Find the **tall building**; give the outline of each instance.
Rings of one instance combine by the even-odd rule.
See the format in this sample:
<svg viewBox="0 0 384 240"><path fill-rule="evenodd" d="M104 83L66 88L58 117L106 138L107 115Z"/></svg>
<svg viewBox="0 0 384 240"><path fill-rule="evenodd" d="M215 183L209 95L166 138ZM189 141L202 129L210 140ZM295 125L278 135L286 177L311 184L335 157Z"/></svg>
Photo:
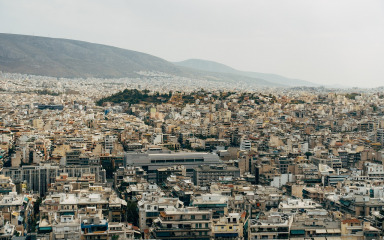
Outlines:
<svg viewBox="0 0 384 240"><path fill-rule="evenodd" d="M384 142L384 129L377 129L376 136L376 141L382 144L383 146Z"/></svg>
<svg viewBox="0 0 384 240"><path fill-rule="evenodd" d="M106 182L106 177L105 170L100 167L102 166L60 167L57 165L53 165L45 164L47 165L36 166L26 165L19 167L3 168L0 172L6 176L6 177L10 177L15 184L25 183L26 187L25 191L29 191L43 195L46 193L50 184L55 182L57 177L62 173L68 173L68 177L80 177L84 174L92 173L95 174L96 182Z"/></svg>
<svg viewBox="0 0 384 240"><path fill-rule="evenodd" d="M115 136L114 136L109 135L105 136L104 142L105 150L107 152L109 152L113 150L113 146L116 141L117 141L117 137Z"/></svg>
<svg viewBox="0 0 384 240"><path fill-rule="evenodd" d="M242 138L240 145L240 150L246 151L250 151L251 149L251 141L243 139Z"/></svg>

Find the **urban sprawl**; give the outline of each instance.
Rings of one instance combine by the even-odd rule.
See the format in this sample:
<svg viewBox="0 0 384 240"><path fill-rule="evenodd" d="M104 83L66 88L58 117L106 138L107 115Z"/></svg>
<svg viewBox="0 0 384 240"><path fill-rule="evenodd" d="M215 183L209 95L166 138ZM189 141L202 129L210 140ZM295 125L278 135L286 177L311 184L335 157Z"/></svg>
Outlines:
<svg viewBox="0 0 384 240"><path fill-rule="evenodd" d="M267 239L360 240L382 239L384 227L384 89L331 89L323 87L268 88L260 89L242 84L207 81L177 77L161 73L141 72L139 78L123 79L70 79L0 73L0 239L82 239L86 240L101 239L231 239L242 240Z"/></svg>

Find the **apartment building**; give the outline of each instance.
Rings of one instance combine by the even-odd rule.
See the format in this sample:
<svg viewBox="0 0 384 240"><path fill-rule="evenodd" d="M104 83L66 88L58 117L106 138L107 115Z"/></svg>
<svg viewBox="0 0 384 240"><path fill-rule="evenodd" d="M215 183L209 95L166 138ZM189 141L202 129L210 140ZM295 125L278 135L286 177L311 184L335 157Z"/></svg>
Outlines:
<svg viewBox="0 0 384 240"><path fill-rule="evenodd" d="M188 239L193 239L210 240L212 237L212 211L202 211L196 208L188 207L188 208L173 210L168 210L161 212L158 219L154 220L152 234L152 238L159 239L173 239L177 240Z"/></svg>
<svg viewBox="0 0 384 240"><path fill-rule="evenodd" d="M221 165L202 165L193 169L193 181L196 186L208 186L216 182L232 180L240 177L240 169L236 167L228 166L224 164L219 164Z"/></svg>

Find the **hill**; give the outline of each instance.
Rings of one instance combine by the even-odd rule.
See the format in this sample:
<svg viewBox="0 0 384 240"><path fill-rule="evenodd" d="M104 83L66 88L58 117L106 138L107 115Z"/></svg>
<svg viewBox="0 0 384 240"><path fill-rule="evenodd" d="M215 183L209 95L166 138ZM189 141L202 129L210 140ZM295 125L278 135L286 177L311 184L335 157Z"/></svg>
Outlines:
<svg viewBox="0 0 384 240"><path fill-rule="evenodd" d="M274 74L261 73L255 72L250 72L237 70L233 68L223 64L211 61L196 59L190 59L184 61L178 62L174 62L176 65L198 70L221 73L226 73L231 74L238 75L251 78L262 79L276 85L297 86L311 86L309 87L320 86L314 83L302 80L289 78Z"/></svg>
<svg viewBox="0 0 384 240"><path fill-rule="evenodd" d="M221 71L217 72L203 69L198 69L176 65L163 59L147 54L105 45L73 40L32 36L0 33L0 71L5 72L47 76L55 77L78 78L87 78L91 77L104 78L113 78L136 77L140 76L138 72L142 71L161 72L182 77L195 78L208 81L220 83L230 83L233 85L237 85L257 87L283 87L287 85L279 83L272 83L262 78L244 75L240 75L236 72Z"/></svg>
<svg viewBox="0 0 384 240"><path fill-rule="evenodd" d="M126 89L124 90L107 97L99 99L96 103L97 105L102 106L104 102L120 103L125 102L130 104L145 103L160 103L168 101L171 97L171 94L159 94L158 92L150 95L147 90L142 91L135 89Z"/></svg>
<svg viewBox="0 0 384 240"><path fill-rule="evenodd" d="M157 71L175 74L181 74L182 70L178 67L160 58L143 53L104 45L72 40L9 34L0 34L0 71L7 72L59 77L80 77L84 78L89 77L114 78L136 76L135 72L142 71Z"/></svg>

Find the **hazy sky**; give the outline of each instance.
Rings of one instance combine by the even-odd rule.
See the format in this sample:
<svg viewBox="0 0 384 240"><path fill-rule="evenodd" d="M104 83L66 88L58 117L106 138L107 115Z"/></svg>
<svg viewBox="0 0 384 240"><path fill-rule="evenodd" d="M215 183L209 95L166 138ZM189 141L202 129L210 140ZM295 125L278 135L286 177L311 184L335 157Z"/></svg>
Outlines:
<svg viewBox="0 0 384 240"><path fill-rule="evenodd" d="M172 61L179 61L191 58L196 58L217 61L241 70L274 73L324 84L340 84L364 87L384 86L384 1L379 0L211 0L54 0L0 0L0 32L55 37L74 39L106 44L147 53Z"/></svg>

